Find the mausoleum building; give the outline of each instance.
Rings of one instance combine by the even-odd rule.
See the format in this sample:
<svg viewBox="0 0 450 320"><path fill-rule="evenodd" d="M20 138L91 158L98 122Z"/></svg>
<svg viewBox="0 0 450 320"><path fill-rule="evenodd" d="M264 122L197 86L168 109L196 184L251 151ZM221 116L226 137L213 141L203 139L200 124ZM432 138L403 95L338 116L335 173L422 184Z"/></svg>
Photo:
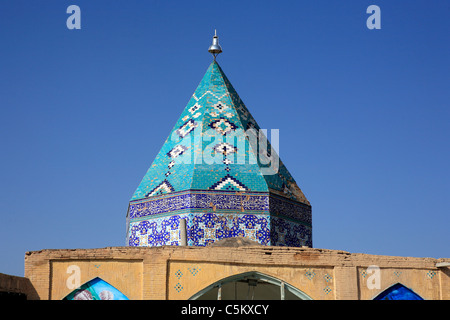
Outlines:
<svg viewBox="0 0 450 320"><path fill-rule="evenodd" d="M18 277L0 274L0 297L49 300L138 300L145 299L178 300L218 299L321 300L423 300L450 300L450 259L384 256L316 248L312 246L312 212L310 203L278 155L276 134L268 140L269 132L261 129L215 59L222 51L216 34L209 51L214 55L214 59L131 198L126 216L126 246L92 249L47 249L25 253L25 277Z"/></svg>

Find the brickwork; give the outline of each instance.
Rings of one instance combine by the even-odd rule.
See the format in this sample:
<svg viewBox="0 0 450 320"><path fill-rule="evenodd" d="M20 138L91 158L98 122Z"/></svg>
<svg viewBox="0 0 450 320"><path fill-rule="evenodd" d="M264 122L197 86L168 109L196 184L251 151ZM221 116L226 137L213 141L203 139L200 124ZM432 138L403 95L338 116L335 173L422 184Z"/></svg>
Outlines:
<svg viewBox="0 0 450 320"><path fill-rule="evenodd" d="M450 259L415 258L361 254L352 254L344 251L306 248L259 246L224 247L218 246L195 247L164 246L160 247L112 247L97 249L84 249L44 250L25 253L25 277L29 279L36 292L30 299L61 299L73 290L67 287L67 280L70 275L67 271L67 266L76 265L80 268L81 283L97 277L101 278L117 288L131 299L188 299L201 290L213 283L227 277L251 271L255 271L278 279L293 286L313 299L326 300L360 299L365 300L371 299L390 286L399 283L411 289L426 300L450 299L450 280L448 267L437 268L436 263L446 261L450 263ZM367 284L371 275L367 268L375 264L380 270L380 288L372 288Z"/></svg>
<svg viewBox="0 0 450 320"><path fill-rule="evenodd" d="M24 277L14 276L0 273L0 293L15 294L24 294L29 297L37 297L36 293L29 279Z"/></svg>

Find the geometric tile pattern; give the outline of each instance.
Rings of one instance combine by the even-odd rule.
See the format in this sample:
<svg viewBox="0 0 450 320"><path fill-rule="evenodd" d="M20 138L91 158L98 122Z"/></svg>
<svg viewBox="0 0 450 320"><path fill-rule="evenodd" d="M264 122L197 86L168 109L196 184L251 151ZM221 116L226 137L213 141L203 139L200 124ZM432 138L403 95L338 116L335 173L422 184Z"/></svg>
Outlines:
<svg viewBox="0 0 450 320"><path fill-rule="evenodd" d="M323 277L324 281L325 279L326 285L323 289L323 290L327 295L332 292L332 288L329 285L333 278L330 274L326 273ZM307 269L305 273L305 276L310 280L312 280L316 275L316 273L311 269Z"/></svg>
<svg viewBox="0 0 450 320"><path fill-rule="evenodd" d="M193 267L189 267L188 269L190 273L194 276L196 276L201 269L195 266Z"/></svg>
<svg viewBox="0 0 450 320"><path fill-rule="evenodd" d="M207 214L195 215L193 217L189 235L191 236L192 245L197 246L204 246L224 238L235 237L241 236L249 238L250 240L257 241L262 244L268 244L270 239L269 224L269 220L267 216L263 215L237 214L228 214L224 215L211 213L205 213Z"/></svg>
<svg viewBox="0 0 450 320"><path fill-rule="evenodd" d="M187 235L188 245L203 246L218 240L230 237L243 236L265 245L288 246L312 246L312 239L309 207L302 204L295 205L290 201L277 196L258 193L252 193L241 195L224 192L198 191L194 193L187 192L162 195L146 201L131 203L129 209L130 220L128 238L128 246L147 246L180 245L179 219L187 219Z"/></svg>
<svg viewBox="0 0 450 320"><path fill-rule="evenodd" d="M249 189L245 185L235 178L228 174L222 178L218 181L213 184L209 189L214 190L228 190L245 191Z"/></svg>
<svg viewBox="0 0 450 320"><path fill-rule="evenodd" d="M265 164L261 161L258 151L261 145L251 129L259 130L260 128L240 98L216 61L210 66L138 187L130 200L127 216L127 241L129 246L159 246L180 244L180 219L186 219L188 245L203 246L226 237L244 236L265 245L295 246L312 245L311 220L311 206L291 175L280 159L276 174L262 174L261 170ZM265 142L263 147L270 150L270 142Z"/></svg>
<svg viewBox="0 0 450 320"><path fill-rule="evenodd" d="M169 193L175 190L167 180L164 180L146 195L147 197L157 195Z"/></svg>
<svg viewBox="0 0 450 320"><path fill-rule="evenodd" d="M295 223L288 220L280 218L272 217L271 222L271 244L277 246L288 246L297 247L306 245L308 246L312 246L311 241L311 228L299 223Z"/></svg>
<svg viewBox="0 0 450 320"><path fill-rule="evenodd" d="M309 203L284 165L281 160L277 174L269 175L261 175L261 169L262 165L258 156L258 152L251 145L246 134L248 128L260 129L258 125L240 98L216 61L214 61L209 67L203 78L169 135L132 197L131 202L153 196L152 192L166 180L165 186L172 186L164 189L166 193L187 190L207 190L220 181L227 181L229 185L238 185L237 189L242 189L244 185L247 190L259 192L268 192L273 190L288 198L307 204ZM205 163L206 154L213 157L216 161L211 165ZM234 161L236 157L242 156L246 163L239 164ZM203 139L196 139L197 135ZM233 179L228 179L228 175Z"/></svg>
<svg viewBox="0 0 450 320"><path fill-rule="evenodd" d="M140 222L132 222L130 226L128 246L154 246L175 245L179 245L180 240L179 223L180 216L175 215L163 218L139 221Z"/></svg>
<svg viewBox="0 0 450 320"><path fill-rule="evenodd" d="M261 193L253 193L239 194L226 192L204 191L185 191L183 192L173 193L165 195L157 196L141 201L131 202L129 206L129 217L133 219L142 217L172 213L189 210L206 210L214 207L216 210L255 211L263 211L268 212L270 207L269 200L272 200L267 194ZM288 205L284 207L277 202L275 205L278 213L289 216L290 211L296 208ZM303 208L301 205L297 207Z"/></svg>
<svg viewBox="0 0 450 320"><path fill-rule="evenodd" d="M183 286L178 282L174 287L177 292L179 292L183 290Z"/></svg>
<svg viewBox="0 0 450 320"><path fill-rule="evenodd" d="M217 210L228 210L244 212L261 212L270 213L279 217L284 217L294 221L298 221L302 222L307 226L311 226L311 211L310 206L292 201L272 194L251 192L241 193L222 191L189 191L179 192L155 196L151 198L130 203L128 212L131 219L141 218L145 217L170 213L183 212L190 210L196 211L200 210L204 211L213 208Z"/></svg>
<svg viewBox="0 0 450 320"><path fill-rule="evenodd" d="M145 220L130 222L128 246L151 246L180 245L180 240L179 223L180 219L186 219L188 227L187 230L187 241L189 246L205 246L219 240L225 238L242 236L264 245L287 246L297 246L306 245L311 246L310 239L311 229L293 222L283 222L283 237L279 236L281 230L271 227L275 224L279 224L283 219L274 218L264 214L250 214L228 213L224 214L210 213L192 213L185 215L173 215Z"/></svg>
<svg viewBox="0 0 450 320"><path fill-rule="evenodd" d="M313 270L309 269L305 272L305 276L310 280L312 280L315 276L315 272Z"/></svg>
<svg viewBox="0 0 450 320"><path fill-rule="evenodd" d="M180 280L183 275L182 271L179 268L175 273L175 277L179 278L178 279L178 282L175 284L174 289L179 293L183 290L183 286ZM186 269L190 272L188 273L186 270L185 272L188 277L191 275L194 277L198 275L201 270L201 268L197 266L191 266Z"/></svg>
<svg viewBox="0 0 450 320"><path fill-rule="evenodd" d="M324 291L327 295L328 295L332 290L329 286L327 286L323 289Z"/></svg>
<svg viewBox="0 0 450 320"><path fill-rule="evenodd" d="M175 273L175 275L179 280L182 276L184 274L180 271L182 270L177 270Z"/></svg>

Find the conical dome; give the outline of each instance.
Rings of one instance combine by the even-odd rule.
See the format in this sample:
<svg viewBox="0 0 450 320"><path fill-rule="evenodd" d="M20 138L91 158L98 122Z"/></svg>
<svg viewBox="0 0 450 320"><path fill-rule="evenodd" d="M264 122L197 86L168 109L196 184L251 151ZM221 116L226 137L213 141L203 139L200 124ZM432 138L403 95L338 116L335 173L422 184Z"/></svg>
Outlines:
<svg viewBox="0 0 450 320"><path fill-rule="evenodd" d="M311 208L310 204L264 135L260 135L260 128L234 89L217 62L213 61L135 192L131 198L127 218L127 238L130 246L180 245L180 219L186 219L187 245L203 245L228 237L244 236L265 245L311 246Z"/></svg>

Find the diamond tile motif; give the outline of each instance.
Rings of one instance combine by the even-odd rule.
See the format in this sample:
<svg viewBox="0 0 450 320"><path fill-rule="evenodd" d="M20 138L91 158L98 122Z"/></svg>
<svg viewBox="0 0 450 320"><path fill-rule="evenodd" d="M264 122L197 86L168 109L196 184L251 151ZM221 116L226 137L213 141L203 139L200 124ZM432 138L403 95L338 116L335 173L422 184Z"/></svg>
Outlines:
<svg viewBox="0 0 450 320"><path fill-rule="evenodd" d="M182 277L183 273L179 270L178 269L175 273L175 276L179 279Z"/></svg>
<svg viewBox="0 0 450 320"><path fill-rule="evenodd" d="M213 149L216 152L225 155L229 155L234 153L237 152L237 147L234 146L228 143L224 142L225 143L220 143L214 146Z"/></svg>
<svg viewBox="0 0 450 320"><path fill-rule="evenodd" d="M214 104L213 107L215 109L219 111L219 112L223 112L224 110L228 109L228 106L221 102Z"/></svg>
<svg viewBox="0 0 450 320"><path fill-rule="evenodd" d="M224 118L220 118L218 119L213 121L208 125L212 128L215 129L218 133L222 135L226 135L234 131L237 127L235 124Z"/></svg>
<svg viewBox="0 0 450 320"><path fill-rule="evenodd" d="M393 274L397 277L401 277L399 276L403 273L400 271L394 271L394 273Z"/></svg>
<svg viewBox="0 0 450 320"><path fill-rule="evenodd" d="M193 276L196 276L201 269L197 267L189 267L188 270Z"/></svg>
<svg viewBox="0 0 450 320"><path fill-rule="evenodd" d="M315 272L310 269L309 269L305 272L305 276L310 280L312 280L315 276Z"/></svg>
<svg viewBox="0 0 450 320"><path fill-rule="evenodd" d="M179 283L177 283L174 287L177 292L181 292L183 290L183 286Z"/></svg>
<svg viewBox="0 0 450 320"><path fill-rule="evenodd" d="M434 271L429 271L427 272L427 276L429 279L433 279L433 278L436 274L436 272Z"/></svg>
<svg viewBox="0 0 450 320"><path fill-rule="evenodd" d="M327 286L323 289L324 291L327 295L332 291L331 287Z"/></svg>

